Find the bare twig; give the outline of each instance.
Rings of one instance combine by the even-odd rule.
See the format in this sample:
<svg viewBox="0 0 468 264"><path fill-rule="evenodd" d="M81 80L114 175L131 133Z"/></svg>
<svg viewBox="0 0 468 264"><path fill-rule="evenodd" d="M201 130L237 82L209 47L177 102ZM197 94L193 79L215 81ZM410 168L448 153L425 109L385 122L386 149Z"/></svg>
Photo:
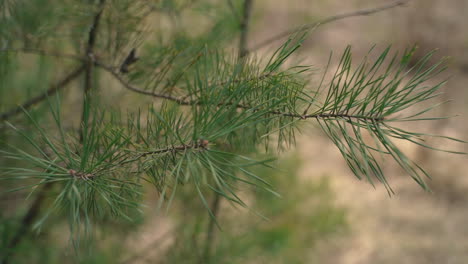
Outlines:
<svg viewBox="0 0 468 264"><path fill-rule="evenodd" d="M19 106L9 110L0 114L0 120L2 121L8 119L17 114L22 113L23 109L27 109L40 102L44 100L49 96L54 94L66 86L80 75L84 71L85 67L83 66L79 67L67 75L61 80L55 84L51 86L48 90L41 94L26 101Z"/></svg>
<svg viewBox="0 0 468 264"><path fill-rule="evenodd" d="M404 5L412 0L398 0L398 1L378 7L359 10L328 17L317 22L307 24L299 26L293 28L279 33L269 38L258 43L249 49L248 52L251 52L259 49L275 41L299 32L311 29L314 29L322 25L347 18L354 17L362 16L366 16L383 11L389 9Z"/></svg>

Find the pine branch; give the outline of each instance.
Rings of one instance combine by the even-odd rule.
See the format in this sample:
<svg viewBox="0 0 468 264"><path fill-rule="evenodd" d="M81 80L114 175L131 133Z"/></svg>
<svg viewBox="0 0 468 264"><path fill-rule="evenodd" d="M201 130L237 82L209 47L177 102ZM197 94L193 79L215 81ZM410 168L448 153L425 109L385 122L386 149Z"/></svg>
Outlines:
<svg viewBox="0 0 468 264"><path fill-rule="evenodd" d="M83 73L85 69L85 65L79 67L66 76L61 80L55 84L51 86L48 90L41 94L28 100L17 107L11 109L0 114L0 120L3 121L8 119L18 114L23 112L24 108L26 110L35 105L43 101L60 90L64 88Z"/></svg>
<svg viewBox="0 0 468 264"><path fill-rule="evenodd" d="M203 105L206 104L205 102L194 100L195 101L187 100L187 96L179 97L158 93L153 92L141 89L127 82L119 73L108 66L99 62L96 62L96 65L106 70L120 82L123 86L129 90L140 94L149 96L174 102L180 105L185 106ZM323 113L302 115L297 113L290 113L279 111L267 111L266 113L274 115L289 117L300 119L330 119L334 118L349 119L357 119L381 122L385 118L381 116L352 115L350 115L345 113L341 114ZM240 104L236 104L228 102L224 103L219 103L215 106L219 107L236 105L235 106L240 109L258 111L262 109L259 109L258 107ZM261 80L272 75L270 74L266 74L254 79Z"/></svg>
<svg viewBox="0 0 468 264"><path fill-rule="evenodd" d="M407 4L410 0L398 0L398 1L378 7L359 10L328 17L317 22L307 24L303 25L284 31L266 39L258 43L249 49L247 52L255 51L280 39L290 36L299 32L302 32L310 29L314 29L322 25L336 21L352 17L365 16L371 15L375 13L381 12L386 10Z"/></svg>
<svg viewBox="0 0 468 264"><path fill-rule="evenodd" d="M134 158L125 160L119 163L118 165L123 165L137 161L145 157L153 155L163 154L189 150L203 150L207 149L209 142L206 140L201 140L197 143L194 143L186 144L175 146L171 146L164 148L156 150L148 151L143 152L139 154Z"/></svg>
<svg viewBox="0 0 468 264"><path fill-rule="evenodd" d="M166 154L171 153L184 152L188 150L207 150L209 142L206 140L201 140L197 143L193 143L174 146L170 146L163 148L155 150L140 152L134 157L126 157L129 155L122 155L122 160L113 164L109 163L111 167L120 168L127 164L133 163L138 161L146 157L156 155ZM73 178L88 180L97 177L98 174L102 174L107 168L103 168L87 173L82 172L72 169L68 170L68 174Z"/></svg>
<svg viewBox="0 0 468 264"><path fill-rule="evenodd" d="M275 115L279 117L287 117L299 119L316 119L330 138L339 148L348 164L358 178L365 176L372 183L371 175L375 175L388 189L391 194L391 189L387 182L379 165L371 152L376 151L386 155L390 155L418 184L427 189L420 175L428 175L419 166L410 160L391 142L390 138L404 139L422 146L429 147L418 142L420 135L389 126L388 122L425 120L419 116L431 110L434 106L414 114L403 117L391 117L407 109L437 96L437 91L444 82L431 86L423 86L425 82L445 69L440 63L428 67L426 63L432 54L428 54L411 70L406 69L410 54L405 52L400 61L395 55L388 64L385 62L389 52L389 47L372 64L365 59L356 69L351 70L352 62L349 46L342 56L338 67L332 78L324 101L321 106L311 114L307 114L311 104L299 115L300 109L291 107L289 112L265 108L261 106L244 104L239 101L231 102L215 101L210 104L216 107L234 106L239 109L249 110L253 112L261 111L263 115ZM119 80L124 86L133 91L174 102L180 105L206 105L208 101L196 99L189 101L175 97L162 94L147 92L131 85L120 77ZM376 142L377 146L370 146L364 141L360 129L364 129L372 134ZM403 81L412 71L414 75L409 80ZM321 84L315 94L320 95ZM317 99L313 97L312 102L318 103Z"/></svg>

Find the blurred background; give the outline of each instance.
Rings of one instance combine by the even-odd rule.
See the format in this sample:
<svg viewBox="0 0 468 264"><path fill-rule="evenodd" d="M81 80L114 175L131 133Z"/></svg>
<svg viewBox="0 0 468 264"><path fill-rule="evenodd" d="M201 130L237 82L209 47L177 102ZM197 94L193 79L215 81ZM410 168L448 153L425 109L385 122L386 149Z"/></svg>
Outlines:
<svg viewBox="0 0 468 264"><path fill-rule="evenodd" d="M213 263L341 263L346 264L369 263L468 263L468 165L466 156L429 151L412 145L399 145L404 151L426 169L433 178L428 181L433 193L426 192L392 162L385 163L384 168L395 195L389 196L385 187L357 180L346 165L338 150L314 123L303 127L295 148L282 154L276 164L277 169L258 170L258 175L269 178L281 198L260 191L240 193L250 206L250 210L231 207L228 203L222 203L218 221L223 230L217 230L213 238ZM438 49L434 60L449 56L449 68L434 83L450 78L441 99L453 101L438 108L434 114L438 116L459 116L446 120L402 125L433 134L438 134L467 140L468 125L468 30L468 0L410 0L407 4L367 16L353 17L326 24L310 32L308 38L293 59L317 69L310 86L318 82L332 52L334 59L329 66L332 70L347 45L351 45L356 63L372 49L381 50L391 45L395 51L416 46L415 57L422 57L428 52ZM73 253L69 247L67 225L61 222L38 237L32 236L20 245L30 253L16 257L18 263L197 263L197 254L205 249L202 240L206 237L208 220L206 210L191 192L182 192L168 212L157 211L154 205L158 203L158 196L151 190L145 200L144 214L131 223L109 225L99 232L94 254L78 260L72 260ZM252 47L279 32L341 13L383 5L392 1L376 0L286 0L254 0L247 46ZM4 240L23 210L25 193L3 195L1 199L0 234ZM286 40L281 39L259 49L250 55L261 58L271 53ZM102 99L114 104L125 92L116 92ZM71 105L79 105L77 88L68 95ZM465 145L443 145L458 151L468 151ZM25 55L25 62L33 61L33 55ZM447 142L433 140L432 144L439 146ZM190 7L183 11L190 21ZM2 103L7 104L4 96Z"/></svg>

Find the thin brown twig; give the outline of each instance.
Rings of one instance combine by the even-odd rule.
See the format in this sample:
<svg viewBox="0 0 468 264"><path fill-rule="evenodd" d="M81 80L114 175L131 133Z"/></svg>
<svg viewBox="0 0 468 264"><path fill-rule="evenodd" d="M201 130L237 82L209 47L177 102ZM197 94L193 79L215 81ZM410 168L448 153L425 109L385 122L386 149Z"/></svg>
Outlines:
<svg viewBox="0 0 468 264"><path fill-rule="evenodd" d="M347 18L354 17L362 16L366 16L383 11L389 9L404 5L412 0L398 0L398 1L378 7L371 8L358 10L345 13L333 16L328 17L319 21L295 27L291 29L281 32L258 43L249 49L248 52L251 52L259 49L275 41L291 35L296 33L311 29L314 29L322 25Z"/></svg>
<svg viewBox="0 0 468 264"><path fill-rule="evenodd" d="M160 94L153 92L141 89L134 86L127 82L117 71L113 69L113 67L106 65L96 60L95 64L109 73L117 80L127 89L134 92L144 95L150 96L152 97L164 99L176 102L182 105L190 105L190 103L174 96L162 94Z"/></svg>
<svg viewBox="0 0 468 264"><path fill-rule="evenodd" d="M163 154L172 152L184 151L192 149L200 149L204 150L207 149L209 142L206 140L200 140L199 142L195 142L190 144L184 144L176 146L172 146L161 149L143 152L138 155L134 158L129 160L125 160L119 163L119 165L123 165L134 162L142 158L152 155Z"/></svg>
<svg viewBox="0 0 468 264"><path fill-rule="evenodd" d="M190 100L183 99L186 97L179 98L174 96L163 94L156 93L138 88L129 83L120 75L114 70L110 67L100 63L99 61L95 64L104 69L114 76L125 88L131 91L141 94L174 102L180 105L190 106L197 105L202 105L205 103L200 101L194 100ZM380 122L384 120L384 118L379 116L353 115L337 113L339 114L325 113L303 115L296 113L291 113L279 111L268 111L265 113L276 115L295 118L302 119L334 119L338 118L343 119L354 119L374 121ZM261 109L251 106L240 104L236 104L228 102L222 102L215 105L219 107L228 106L234 106L235 104L236 108L248 110L260 111Z"/></svg>
<svg viewBox="0 0 468 264"><path fill-rule="evenodd" d="M66 86L75 79L80 76L81 73L85 70L85 66L82 65L67 75L62 79L55 84L51 85L49 89L43 93L37 96L30 99L18 106L11 109L0 114L0 121L6 120L20 113L25 109L28 109L36 104L37 104L44 100L50 96L58 92L58 91Z"/></svg>
<svg viewBox="0 0 468 264"><path fill-rule="evenodd" d="M181 152L189 150L196 150L201 151L208 150L209 141L204 139L195 142L178 145L173 145L165 147L160 149L141 152L133 151L137 154L133 157L122 159L114 164L112 165L115 167L120 167L126 164L132 163L137 161L145 157L153 155ZM68 175L73 178L83 180L88 180L96 177L103 171L107 169L107 167L102 167L95 170L91 173L84 173L84 172L72 169L68 169ZM137 171L132 173L138 173Z"/></svg>

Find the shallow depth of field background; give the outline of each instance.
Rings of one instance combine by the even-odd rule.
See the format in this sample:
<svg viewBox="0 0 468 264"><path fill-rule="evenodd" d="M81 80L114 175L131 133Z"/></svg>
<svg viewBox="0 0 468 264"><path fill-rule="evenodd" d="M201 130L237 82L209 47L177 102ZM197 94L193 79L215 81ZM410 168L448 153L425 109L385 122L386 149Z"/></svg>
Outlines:
<svg viewBox="0 0 468 264"><path fill-rule="evenodd" d="M414 264L439 263L468 263L468 161L466 156L428 151L409 144L400 145L402 149L427 170L434 178L428 182L434 193L425 192L389 159L383 167L396 195L390 197L384 187L378 184L374 187L354 177L337 149L312 121L303 126L295 148L282 154L277 164L278 170L258 171L259 175L269 178L283 198L279 199L269 194L240 193L255 211L264 214L268 221L246 210L238 210L223 202L219 220L224 230L216 233L216 250L213 263L341 263L345 264L402 263ZM434 116L458 116L447 120L400 125L432 134L440 134L467 140L468 130L468 1L464 0L411 0L407 5L367 16L350 18L324 25L310 32L308 38L294 58L304 64L313 66L317 73L312 76L311 87L317 84L333 50L332 70L347 45L351 45L354 59L357 64L375 44L376 54L391 44L396 52L417 45L416 58L438 48L434 61L443 57L450 57L449 68L435 83L451 77L440 100L454 100L433 111ZM127 233L118 230L97 242L100 251L93 259L82 263L190 263L195 253L190 243L185 240L195 228L190 221L198 217L185 210L186 206L193 206L192 210L206 217L206 209L188 193L186 198L183 192L168 213L157 213L154 207L158 200L153 190L147 200L146 216ZM364 8L379 6L391 2L382 0L254 0L251 26L248 41L250 47L281 31L330 16ZM62 259L48 263L66 263L68 240L66 223L50 229L49 235L41 237L43 246L50 244L52 259ZM0 202L2 211L13 214L17 206L26 206L23 199L5 200ZM260 58L270 55L283 42L284 38L251 54ZM466 145L447 144L443 141L433 140L432 145L468 152ZM127 92L108 94L109 101ZM235 49L237 42L230 48Z"/></svg>

